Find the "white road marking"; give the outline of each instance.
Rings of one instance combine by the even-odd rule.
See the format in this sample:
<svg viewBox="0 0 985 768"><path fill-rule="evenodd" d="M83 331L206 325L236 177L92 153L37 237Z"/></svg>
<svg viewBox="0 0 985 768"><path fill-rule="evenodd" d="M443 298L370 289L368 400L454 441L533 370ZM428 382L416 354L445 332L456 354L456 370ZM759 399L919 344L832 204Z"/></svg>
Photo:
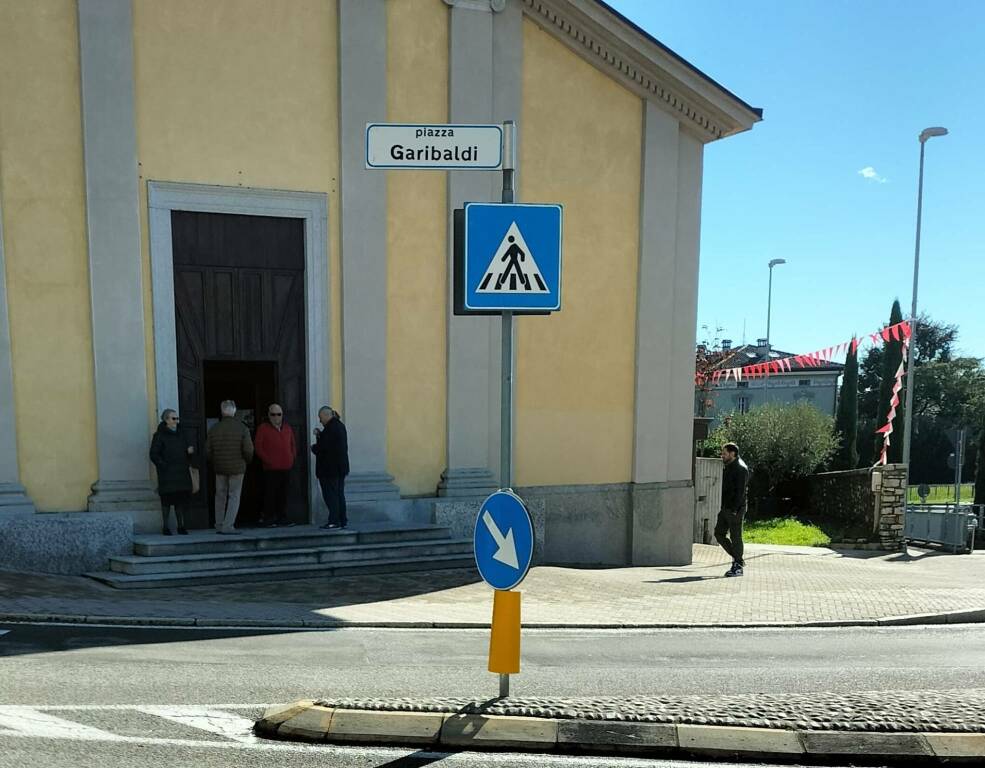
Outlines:
<svg viewBox="0 0 985 768"><path fill-rule="evenodd" d="M2 636L7 634L11 631L9 630L0 630L0 636Z"/></svg>
<svg viewBox="0 0 985 768"><path fill-rule="evenodd" d="M251 732L255 721L213 707L191 706L179 705L181 706L144 706L134 707L138 711L186 726L216 734L243 743L256 743L259 739Z"/></svg>
<svg viewBox="0 0 985 768"><path fill-rule="evenodd" d="M23 736L91 741L116 741L123 738L115 734L58 717L29 707L17 706L2 706L0 710L0 727L18 736Z"/></svg>

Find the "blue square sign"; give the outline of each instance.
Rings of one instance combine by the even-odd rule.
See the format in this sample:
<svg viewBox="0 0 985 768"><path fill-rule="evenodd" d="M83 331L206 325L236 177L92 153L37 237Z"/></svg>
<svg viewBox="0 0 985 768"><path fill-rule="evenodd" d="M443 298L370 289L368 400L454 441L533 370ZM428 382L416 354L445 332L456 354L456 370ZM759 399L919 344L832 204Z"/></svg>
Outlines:
<svg viewBox="0 0 985 768"><path fill-rule="evenodd" d="M466 203L464 207L464 266L460 279L464 279L464 308L473 311L557 311L561 306L562 205L556 204L516 204Z"/></svg>

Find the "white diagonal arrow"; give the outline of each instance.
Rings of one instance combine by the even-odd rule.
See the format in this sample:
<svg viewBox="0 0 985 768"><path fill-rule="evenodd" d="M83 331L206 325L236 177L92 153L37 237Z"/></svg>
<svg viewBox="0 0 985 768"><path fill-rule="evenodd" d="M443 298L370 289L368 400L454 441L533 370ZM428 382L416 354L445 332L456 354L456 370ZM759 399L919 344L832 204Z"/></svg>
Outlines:
<svg viewBox="0 0 985 768"><path fill-rule="evenodd" d="M504 536L497 527L493 518L487 509L483 515L483 520L494 540L497 546L497 550L493 555L493 559L497 560L515 569L519 570L519 564L516 551L512 529L510 528Z"/></svg>

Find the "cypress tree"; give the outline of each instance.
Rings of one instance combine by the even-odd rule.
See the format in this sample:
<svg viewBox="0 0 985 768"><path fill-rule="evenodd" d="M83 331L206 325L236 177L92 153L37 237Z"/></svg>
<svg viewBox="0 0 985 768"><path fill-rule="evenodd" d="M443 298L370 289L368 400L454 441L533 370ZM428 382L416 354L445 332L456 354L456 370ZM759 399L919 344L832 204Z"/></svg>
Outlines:
<svg viewBox="0 0 985 768"><path fill-rule="evenodd" d="M889 410L896 373L902 358L902 342L892 338L884 344L883 369L879 394L879 403L877 413L877 430L885 425ZM900 402L897 407L887 459L888 463L898 463L902 461L903 434L904 388L900 393ZM899 300L893 302L889 325L895 325L903 320ZM875 434L875 457L881 456L884 439L884 434Z"/></svg>
<svg viewBox="0 0 985 768"><path fill-rule="evenodd" d="M858 359L857 348L850 348L845 363L842 386L839 395L836 415L835 430L841 441L839 448L832 460L832 467L836 470L847 470L857 468L859 456L857 444L858 428Z"/></svg>

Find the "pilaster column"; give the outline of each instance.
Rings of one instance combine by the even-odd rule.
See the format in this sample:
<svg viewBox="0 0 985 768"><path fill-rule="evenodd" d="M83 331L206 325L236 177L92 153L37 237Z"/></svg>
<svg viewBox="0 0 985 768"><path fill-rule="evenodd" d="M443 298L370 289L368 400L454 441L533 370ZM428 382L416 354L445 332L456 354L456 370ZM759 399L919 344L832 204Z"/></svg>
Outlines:
<svg viewBox="0 0 985 768"><path fill-rule="evenodd" d="M78 0L82 117L95 382L98 477L89 500L89 509L130 511L155 508L159 502L151 487L147 454L150 440L141 277L138 181L134 105L131 0Z"/></svg>
<svg viewBox="0 0 985 768"><path fill-rule="evenodd" d="M447 436L448 462L437 491L443 496L480 496L497 489L499 478L500 422L501 320L497 317L462 317L453 315L451 256L454 242L451 229L452 211L467 202L500 201L501 174L461 170L449 173L448 196L449 254ZM449 119L451 123L499 123L520 118L522 63L522 10L518 2L502 0L444 0L450 6ZM517 132L522 137L522 124Z"/></svg>
<svg viewBox="0 0 985 768"><path fill-rule="evenodd" d="M29 514L34 512L34 505L19 482L19 470L16 433L16 415L13 388L9 323L6 294L2 199L0 201L0 517L17 514Z"/></svg>
<svg viewBox="0 0 985 768"><path fill-rule="evenodd" d="M347 480L346 495L350 501L399 498L399 490L387 472L386 330L387 295L386 172L365 169L365 124L385 120L387 106L386 57L386 12L384 0L339 0L339 12L341 184L341 227L344 420L348 428L351 474Z"/></svg>

